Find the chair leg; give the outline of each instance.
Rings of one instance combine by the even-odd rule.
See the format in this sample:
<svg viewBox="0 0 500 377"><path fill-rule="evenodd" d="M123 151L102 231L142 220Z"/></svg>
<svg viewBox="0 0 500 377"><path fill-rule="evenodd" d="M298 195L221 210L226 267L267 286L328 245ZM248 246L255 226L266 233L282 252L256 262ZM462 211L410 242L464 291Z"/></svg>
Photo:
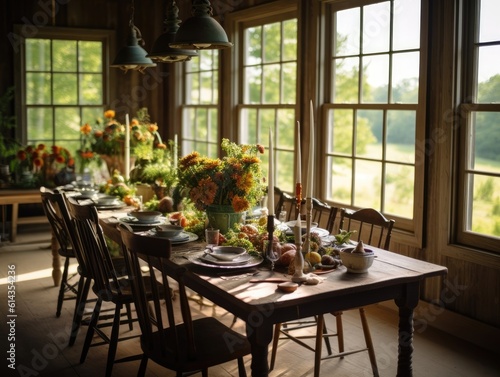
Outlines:
<svg viewBox="0 0 500 377"><path fill-rule="evenodd" d="M111 375L115 357L117 348L118 338L120 325L121 315L121 310L123 306L121 304L117 304L115 308L115 312L113 322L111 334L108 351L106 370L106 377L110 377Z"/></svg>
<svg viewBox="0 0 500 377"><path fill-rule="evenodd" d="M102 299L98 298L90 321L85 340L80 360L80 363L83 363L85 360L92 341L93 336L95 328L97 324L99 318L102 301Z"/></svg>
<svg viewBox="0 0 500 377"><path fill-rule="evenodd" d="M325 335L328 335L328 330L326 327L326 323L323 318L323 324L322 329L323 327L323 333L328 355L330 355L332 354L332 350L330 342L330 337ZM317 318L316 319L317 321Z"/></svg>
<svg viewBox="0 0 500 377"><path fill-rule="evenodd" d="M137 377L144 377L145 375L146 370L148 361L148 356L145 354L143 354L138 372Z"/></svg>
<svg viewBox="0 0 500 377"><path fill-rule="evenodd" d="M68 284L67 280L68 276L68 272L70 260L70 258L66 256L65 260L63 272L60 284L59 294L58 297L56 313L56 317L60 317L62 306L64 300L64 296L66 288Z"/></svg>
<svg viewBox="0 0 500 377"><path fill-rule="evenodd" d="M317 315L317 321L316 342L315 346L314 369L314 377L319 377L320 373L320 368L322 352L322 346L324 330L325 326L324 317L323 315Z"/></svg>
<svg viewBox="0 0 500 377"><path fill-rule="evenodd" d="M70 346L74 345L82 319L88 295L90 289L91 279L80 276L78 284L78 292L76 300L75 309L73 317L72 327L70 336L69 345Z"/></svg>
<svg viewBox="0 0 500 377"><path fill-rule="evenodd" d="M337 333L338 341L339 353L345 352L344 351L344 337L342 321L342 312L336 312L334 313L333 313L336 319ZM343 356L339 357L343 359Z"/></svg>
<svg viewBox="0 0 500 377"><path fill-rule="evenodd" d="M276 323L275 326L273 338L271 356L269 371L273 370L274 368L276 358L277 350L280 334L281 327L281 323Z"/></svg>
<svg viewBox="0 0 500 377"><path fill-rule="evenodd" d="M373 344L369 328L366 317L365 310L364 308L359 308L359 311L364 335L366 344L368 351L373 374L375 377L379 376L378 368L375 355L374 350Z"/></svg>
<svg viewBox="0 0 500 377"><path fill-rule="evenodd" d="M132 331L133 329L132 312L130 303L126 303L128 304L125 304L126 308L128 322L129 326L129 330Z"/></svg>
<svg viewBox="0 0 500 377"><path fill-rule="evenodd" d="M243 357L239 357L237 361L238 363L238 367L239 377L245 377L247 376L245 367L243 359Z"/></svg>

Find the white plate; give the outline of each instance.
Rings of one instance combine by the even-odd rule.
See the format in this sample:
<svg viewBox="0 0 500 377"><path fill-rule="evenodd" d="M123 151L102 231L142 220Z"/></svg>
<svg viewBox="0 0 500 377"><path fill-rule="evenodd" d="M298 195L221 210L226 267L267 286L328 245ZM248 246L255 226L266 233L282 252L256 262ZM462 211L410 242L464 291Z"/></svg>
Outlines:
<svg viewBox="0 0 500 377"><path fill-rule="evenodd" d="M208 263L224 266L233 266L237 265L246 264L252 257L248 254L244 254L230 261L225 261L219 260L215 258L211 255L210 254L206 254L198 258L201 260Z"/></svg>
<svg viewBox="0 0 500 377"><path fill-rule="evenodd" d="M240 269L253 267L258 265L263 262L263 257L250 255L250 259L246 263L242 264L234 265L223 265L205 262L199 257L195 258L189 258L190 261L195 264L200 266L219 269Z"/></svg>
<svg viewBox="0 0 500 377"><path fill-rule="evenodd" d="M318 234L318 235L320 238L328 236L329 234L328 230L322 228L314 227L316 228L311 228L311 232L314 233ZM287 235L293 235L293 229L289 229L285 231ZM305 230L303 230L302 232L303 236L305 234Z"/></svg>
<svg viewBox="0 0 500 377"><path fill-rule="evenodd" d="M150 226L162 224L167 223L167 219L165 217L161 217L153 222L150 223L140 222L137 218L129 216L128 216L118 219L119 223L120 222L135 226Z"/></svg>
<svg viewBox="0 0 500 377"><path fill-rule="evenodd" d="M285 223L287 226L293 230L297 221L298 220L292 220L294 221L289 221ZM315 222L311 222L311 228L316 228L318 225L319 224ZM306 221L304 220L302 220L301 223L302 228L306 228Z"/></svg>
<svg viewBox="0 0 500 377"><path fill-rule="evenodd" d="M194 233L183 231L181 234L173 238L170 238L171 244L174 245L182 244L198 240L198 236ZM157 237L162 237L157 235L153 228L150 230L143 233L146 235Z"/></svg>

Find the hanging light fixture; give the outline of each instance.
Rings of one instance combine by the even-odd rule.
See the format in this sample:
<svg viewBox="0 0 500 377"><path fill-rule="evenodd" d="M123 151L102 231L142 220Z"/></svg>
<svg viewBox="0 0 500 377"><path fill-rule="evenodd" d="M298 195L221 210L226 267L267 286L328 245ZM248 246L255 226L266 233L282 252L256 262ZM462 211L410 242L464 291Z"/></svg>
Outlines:
<svg viewBox="0 0 500 377"><path fill-rule="evenodd" d="M134 24L134 14L135 10L133 0L132 3L132 11L129 23L130 32L127 41L127 45L120 49L114 61L111 65L111 67L118 67L126 72L129 70L137 70L142 72L149 67L155 67L156 65L151 59L147 57L147 52L138 44L144 45L144 41L139 29Z"/></svg>
<svg viewBox="0 0 500 377"><path fill-rule="evenodd" d="M233 44L228 41L227 35L222 26L212 17L212 8L209 0L193 0L192 11L193 16L184 21L178 30L175 36L174 42L170 43L170 47L176 48L193 49L221 49L231 47Z"/></svg>
<svg viewBox="0 0 500 377"><path fill-rule="evenodd" d="M167 6L166 17L164 21L165 27L165 32L156 39L150 54L146 55L152 60L156 62L163 63L188 61L193 57L198 56L198 51L193 50L174 48L170 47L170 43L174 41L175 36L181 22L178 16L179 10L174 0L172 0Z"/></svg>

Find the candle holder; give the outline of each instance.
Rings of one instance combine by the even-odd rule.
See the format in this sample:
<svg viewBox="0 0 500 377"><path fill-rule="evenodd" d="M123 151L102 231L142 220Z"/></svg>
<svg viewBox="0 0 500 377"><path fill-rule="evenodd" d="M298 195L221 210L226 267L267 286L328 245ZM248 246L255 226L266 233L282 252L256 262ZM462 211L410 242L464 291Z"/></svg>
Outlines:
<svg viewBox="0 0 500 377"><path fill-rule="evenodd" d="M266 253L266 257L271 263L271 271L273 271L275 262L279 259L280 256L278 252L273 250L273 244L274 222L274 215L269 215L268 214L267 219L268 242Z"/></svg>
<svg viewBox="0 0 500 377"><path fill-rule="evenodd" d="M301 243L302 236L300 214L298 214L297 222L294 228L294 236L296 248L296 251L293 263L294 263L294 273L292 277L292 282L298 283L306 281L308 277L304 273L304 258L302 252L302 241Z"/></svg>

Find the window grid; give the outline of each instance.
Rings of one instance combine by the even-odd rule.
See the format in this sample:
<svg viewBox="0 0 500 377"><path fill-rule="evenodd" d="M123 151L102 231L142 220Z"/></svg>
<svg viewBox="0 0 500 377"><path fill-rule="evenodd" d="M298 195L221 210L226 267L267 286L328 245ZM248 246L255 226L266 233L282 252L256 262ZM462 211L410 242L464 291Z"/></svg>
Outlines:
<svg viewBox="0 0 500 377"><path fill-rule="evenodd" d="M214 158L218 156L219 146L219 81L218 77L219 61L219 54L218 50L201 50L198 58L195 58L185 64L185 68L183 74L184 91L182 109L182 154L188 154L196 150L201 154Z"/></svg>
<svg viewBox="0 0 500 377"><path fill-rule="evenodd" d="M290 192L294 191L295 153L296 128L297 68L297 19L288 15L288 19L267 21L263 19L261 24L247 27L242 30L242 49L244 57L239 71L244 73L241 78L242 86L242 101L238 107L239 135L240 143L257 143L269 147L269 129L272 129L274 149L275 175L274 179L282 190ZM268 155L262 157L266 172L268 164Z"/></svg>
<svg viewBox="0 0 500 377"><path fill-rule="evenodd" d="M415 188L422 165L416 156L417 121L422 118L423 106L419 103L422 78L417 67L421 59L419 43L415 41L421 34L412 35L414 42L406 42L396 34L395 17L401 10L402 3L390 0L375 5L370 1L359 7L341 9L331 6L331 32L326 34L333 37L331 57L331 79L327 98L332 98L332 103L323 105L327 135L325 143L325 160L326 172L325 187L327 200L356 208L373 207L398 219L398 226L410 230L414 227L415 210L418 200ZM387 46L374 48L365 43L370 36L370 19L381 12L386 12L387 25L378 24L382 37L386 32ZM401 75L404 58L413 65L413 69ZM399 129L399 134L407 133L409 137L397 136L398 124L397 119L404 121L406 130ZM378 64L378 70L370 71L371 67ZM384 78L378 86L373 83ZM373 72L378 72L378 77L374 77ZM397 37L399 46L394 45Z"/></svg>

